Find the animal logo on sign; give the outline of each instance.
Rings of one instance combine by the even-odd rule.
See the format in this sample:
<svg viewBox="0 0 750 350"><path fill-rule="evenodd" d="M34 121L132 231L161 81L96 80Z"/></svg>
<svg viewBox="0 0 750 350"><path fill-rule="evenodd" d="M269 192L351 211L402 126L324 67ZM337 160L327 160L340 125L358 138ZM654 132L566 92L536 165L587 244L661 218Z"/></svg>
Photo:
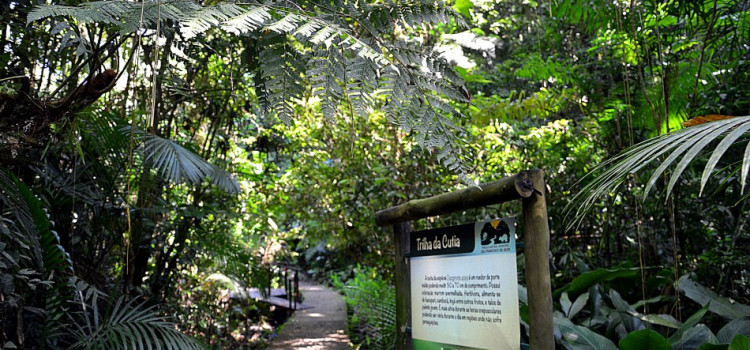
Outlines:
<svg viewBox="0 0 750 350"><path fill-rule="evenodd" d="M510 230L508 226L504 221L500 220L493 220L486 223L483 227L481 231L481 245L498 244L505 243L509 243L510 234Z"/></svg>

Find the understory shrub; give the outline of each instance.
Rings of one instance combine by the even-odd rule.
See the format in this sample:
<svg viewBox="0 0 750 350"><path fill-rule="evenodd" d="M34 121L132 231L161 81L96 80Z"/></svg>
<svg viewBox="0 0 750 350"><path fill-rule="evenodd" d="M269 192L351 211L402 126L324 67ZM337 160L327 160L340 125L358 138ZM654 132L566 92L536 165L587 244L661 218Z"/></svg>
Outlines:
<svg viewBox="0 0 750 350"><path fill-rule="evenodd" d="M332 274L330 278L335 288L343 292L347 307L349 336L353 343L360 349L395 349L396 337L396 298L395 288L391 281L383 277L377 268L357 266L354 272L354 277L346 281L342 281L338 275Z"/></svg>

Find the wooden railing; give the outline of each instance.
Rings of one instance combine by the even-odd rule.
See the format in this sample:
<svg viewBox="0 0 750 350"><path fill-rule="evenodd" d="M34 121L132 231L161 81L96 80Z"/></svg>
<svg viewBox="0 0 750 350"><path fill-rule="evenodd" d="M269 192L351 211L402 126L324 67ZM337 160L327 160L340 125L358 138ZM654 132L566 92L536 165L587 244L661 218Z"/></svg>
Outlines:
<svg viewBox="0 0 750 350"><path fill-rule="evenodd" d="M270 303L283 307L285 305L279 305L277 299L276 302L271 302L272 294L271 286L274 277L278 276L279 280L283 282L284 295L287 300L288 305L287 306L289 310L296 310L299 302L301 304L301 295L299 291L299 275L301 269L292 265L280 263L273 263L271 268L276 268L276 271L268 274L269 278L268 289L267 293Z"/></svg>

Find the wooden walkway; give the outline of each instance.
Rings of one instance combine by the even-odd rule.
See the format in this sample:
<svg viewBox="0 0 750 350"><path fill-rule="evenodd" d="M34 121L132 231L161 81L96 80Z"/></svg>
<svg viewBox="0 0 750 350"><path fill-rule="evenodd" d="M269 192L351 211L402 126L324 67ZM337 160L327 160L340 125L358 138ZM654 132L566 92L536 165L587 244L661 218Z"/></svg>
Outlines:
<svg viewBox="0 0 750 350"><path fill-rule="evenodd" d="M303 310L313 307L305 303L297 302L289 300L284 289L271 289L269 297L265 297L260 292L258 288L248 288L247 293L250 298L273 305L284 308L292 310Z"/></svg>
<svg viewBox="0 0 750 350"><path fill-rule="evenodd" d="M312 350L340 350L349 349L349 340L346 334L346 306L341 295L324 286L300 282L300 290L304 298L304 304L311 308L296 311L283 327L280 333L267 349L272 350L291 350L295 349Z"/></svg>

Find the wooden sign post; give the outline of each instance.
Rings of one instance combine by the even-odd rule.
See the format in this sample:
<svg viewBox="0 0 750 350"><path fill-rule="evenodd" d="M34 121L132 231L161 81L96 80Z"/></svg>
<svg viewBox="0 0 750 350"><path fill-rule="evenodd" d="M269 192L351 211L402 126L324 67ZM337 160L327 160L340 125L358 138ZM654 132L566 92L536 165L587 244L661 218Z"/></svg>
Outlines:
<svg viewBox="0 0 750 350"><path fill-rule="evenodd" d="M410 250L411 221L418 219L521 199L523 208L523 227L525 246L526 279L529 304L530 347L533 350L554 350L552 298L549 265L549 251L550 237L546 207L544 178L542 170L531 170L493 182L457 191L422 199L412 200L400 205L380 211L376 215L376 223L380 226L392 225L395 233L397 259L395 268L397 300L396 298L397 350L412 350L409 322L411 318L410 271L408 254Z"/></svg>

